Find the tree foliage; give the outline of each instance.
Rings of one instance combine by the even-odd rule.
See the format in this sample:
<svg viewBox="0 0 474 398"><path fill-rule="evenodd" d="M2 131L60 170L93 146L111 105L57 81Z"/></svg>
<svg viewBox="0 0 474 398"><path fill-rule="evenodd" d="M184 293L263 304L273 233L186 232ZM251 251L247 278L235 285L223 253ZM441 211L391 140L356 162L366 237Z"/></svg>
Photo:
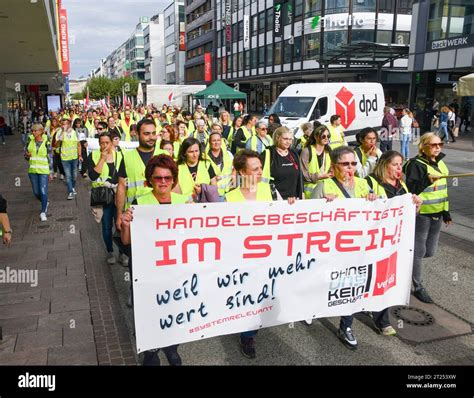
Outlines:
<svg viewBox="0 0 474 398"><path fill-rule="evenodd" d="M83 92L83 98L85 97L87 92L87 88L89 88L89 97L94 99L105 98L109 95L112 97L117 96L122 96L122 88L128 83L129 87L129 91L125 95L132 96L137 96L138 85L140 81L138 79L131 77L122 77L118 79L110 79L106 77L92 77L88 82Z"/></svg>

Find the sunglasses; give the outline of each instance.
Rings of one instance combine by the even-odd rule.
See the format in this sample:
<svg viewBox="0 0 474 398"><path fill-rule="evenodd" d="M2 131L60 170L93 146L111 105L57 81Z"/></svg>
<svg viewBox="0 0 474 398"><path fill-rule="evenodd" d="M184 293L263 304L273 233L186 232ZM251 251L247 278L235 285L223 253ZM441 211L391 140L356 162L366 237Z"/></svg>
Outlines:
<svg viewBox="0 0 474 398"><path fill-rule="evenodd" d="M320 137L321 139L325 139L331 137L328 135L321 135Z"/></svg>
<svg viewBox="0 0 474 398"><path fill-rule="evenodd" d="M339 162L336 164L338 164L344 167L353 166L353 167L357 166L357 162Z"/></svg>
<svg viewBox="0 0 474 398"><path fill-rule="evenodd" d="M436 147L442 147L440 148L444 147L444 143L431 143L426 145L429 146L433 148Z"/></svg>
<svg viewBox="0 0 474 398"><path fill-rule="evenodd" d="M269 130L265 127L261 127L260 130L264 130L266 131Z"/></svg>
<svg viewBox="0 0 474 398"><path fill-rule="evenodd" d="M171 182L173 180L173 176L152 176L152 179L157 182L161 180L162 181L167 182Z"/></svg>

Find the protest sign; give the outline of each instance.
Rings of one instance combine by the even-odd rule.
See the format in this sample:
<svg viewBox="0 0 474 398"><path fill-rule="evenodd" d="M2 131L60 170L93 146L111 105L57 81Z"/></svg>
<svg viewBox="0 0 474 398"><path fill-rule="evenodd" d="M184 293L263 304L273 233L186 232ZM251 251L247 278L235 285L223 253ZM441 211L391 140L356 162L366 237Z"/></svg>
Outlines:
<svg viewBox="0 0 474 398"><path fill-rule="evenodd" d="M390 306L408 304L410 293L414 241L415 207L410 194L373 202L362 199L338 200L328 203L324 200L306 200L290 205L286 202L261 202L136 206L131 228L132 240L134 311L138 352L209 337L258 329L305 319L348 315L362 311L378 311Z"/></svg>
<svg viewBox="0 0 474 398"><path fill-rule="evenodd" d="M87 148L88 154L95 150L100 150L99 141L99 139L95 138L87 138ZM139 146L139 142L120 141L119 145L121 149L127 150L136 148Z"/></svg>

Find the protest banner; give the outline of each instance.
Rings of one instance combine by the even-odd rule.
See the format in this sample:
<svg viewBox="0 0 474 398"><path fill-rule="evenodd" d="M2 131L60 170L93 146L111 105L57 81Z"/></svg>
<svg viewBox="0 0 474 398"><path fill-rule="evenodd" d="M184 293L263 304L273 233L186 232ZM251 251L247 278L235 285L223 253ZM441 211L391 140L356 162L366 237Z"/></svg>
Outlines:
<svg viewBox="0 0 474 398"><path fill-rule="evenodd" d="M268 202L222 203L151 206L135 206L134 219L131 226L133 270L134 312L138 352L215 336L259 329L300 320L347 315L362 311L378 311L390 306L409 304L414 241L415 209L411 195L371 202L361 199L338 200L328 203L324 200L306 200L290 205L286 202Z"/></svg>

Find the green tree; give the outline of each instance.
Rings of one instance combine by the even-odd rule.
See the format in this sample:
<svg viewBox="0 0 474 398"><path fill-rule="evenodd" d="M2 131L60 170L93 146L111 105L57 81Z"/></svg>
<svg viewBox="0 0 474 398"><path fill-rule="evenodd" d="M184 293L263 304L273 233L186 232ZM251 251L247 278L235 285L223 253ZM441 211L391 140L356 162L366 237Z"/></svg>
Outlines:
<svg viewBox="0 0 474 398"><path fill-rule="evenodd" d="M74 100L81 100L85 98L84 94L81 92L77 93L72 94L71 99Z"/></svg>
<svg viewBox="0 0 474 398"><path fill-rule="evenodd" d="M95 99L106 98L108 94L111 90L113 85L112 80L106 77L92 77L88 82L86 87L83 92L85 98L87 92L87 88L89 88L89 97Z"/></svg>
<svg viewBox="0 0 474 398"><path fill-rule="evenodd" d="M121 78L113 80L112 79L112 83L111 96L122 96L122 88L127 82L129 85L130 90L126 93L126 95L131 96L135 96L137 95L138 85L140 81L138 79L131 77L121 77Z"/></svg>

